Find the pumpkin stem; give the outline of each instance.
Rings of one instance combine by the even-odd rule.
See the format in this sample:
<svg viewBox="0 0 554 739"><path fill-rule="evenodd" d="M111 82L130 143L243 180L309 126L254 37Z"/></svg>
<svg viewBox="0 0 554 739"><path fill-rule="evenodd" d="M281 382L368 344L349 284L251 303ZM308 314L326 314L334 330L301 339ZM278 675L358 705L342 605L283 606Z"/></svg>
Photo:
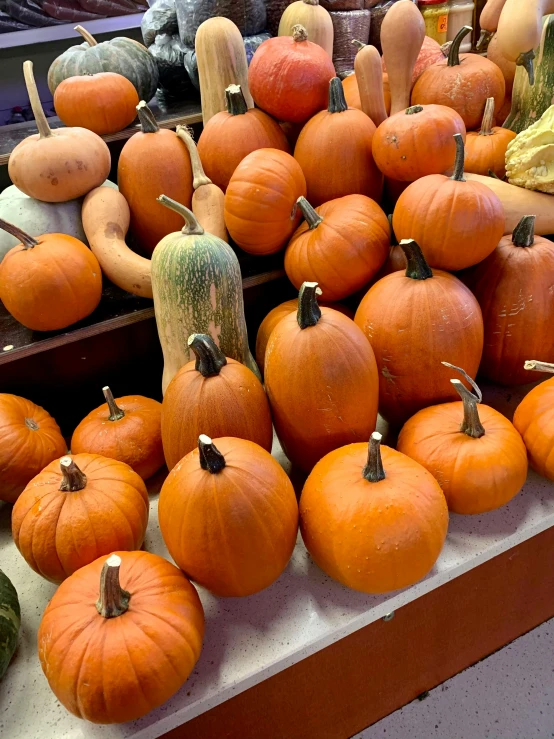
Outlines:
<svg viewBox="0 0 554 739"><path fill-rule="evenodd" d="M324 220L315 210L305 197L301 196L296 201L308 225L310 230L317 228Z"/></svg>
<svg viewBox="0 0 554 739"><path fill-rule="evenodd" d="M409 106L405 111L405 114L408 115L417 114L422 112L424 108L420 105Z"/></svg>
<svg viewBox="0 0 554 739"><path fill-rule="evenodd" d="M382 435L377 432L373 432L370 437L368 449L368 457L367 462L362 472L363 477L369 482L378 482L384 480L386 476L383 467L380 449Z"/></svg>
<svg viewBox="0 0 554 739"><path fill-rule="evenodd" d="M176 135L185 145L189 154L193 176L193 189L195 190L204 185L209 185L213 183L204 172L200 157L195 143L188 128L180 125L176 129Z"/></svg>
<svg viewBox="0 0 554 739"><path fill-rule="evenodd" d="M465 156L464 143L462 135L458 133L454 134L456 149L456 155L453 176L449 179L456 181L465 182L464 174Z"/></svg>
<svg viewBox="0 0 554 739"><path fill-rule="evenodd" d="M524 369L529 370L542 372L546 372L554 374L554 364L542 362L537 360L526 360L524 364Z"/></svg>
<svg viewBox="0 0 554 739"><path fill-rule="evenodd" d="M112 393L111 389L106 385L102 390L109 409L109 414L108 421L118 421L125 417L125 413L122 409L118 407Z"/></svg>
<svg viewBox="0 0 554 739"><path fill-rule="evenodd" d="M303 0L304 4L312 6L316 6L319 5L319 0Z"/></svg>
<svg viewBox="0 0 554 739"><path fill-rule="evenodd" d="M208 471L212 474L216 474L223 470L226 466L225 459L213 443L211 438L203 434L199 436L198 444L201 469Z"/></svg>
<svg viewBox="0 0 554 739"><path fill-rule="evenodd" d="M321 311L317 300L317 296L322 294L317 282L304 282L301 287L299 293L297 316L298 323L301 329L316 325L321 317Z"/></svg>
<svg viewBox="0 0 554 739"><path fill-rule="evenodd" d="M365 47L367 45L366 44L358 40L354 39L350 42L358 49L358 51Z"/></svg>
<svg viewBox="0 0 554 739"><path fill-rule="evenodd" d="M473 30L471 26L466 25L461 28L452 42L449 50L447 66L450 67L460 65L460 60L459 56L460 50L460 46L464 38Z"/></svg>
<svg viewBox="0 0 554 739"><path fill-rule="evenodd" d="M34 419L26 417L24 420L24 422L27 428L34 431L39 430L39 426Z"/></svg>
<svg viewBox="0 0 554 739"><path fill-rule="evenodd" d="M78 25L73 29L79 33L88 44L92 47L98 45L98 43L94 37L83 27Z"/></svg>
<svg viewBox="0 0 554 739"><path fill-rule="evenodd" d="M536 215L527 215L522 217L512 234L512 243L518 247L531 247L534 243L534 230Z"/></svg>
<svg viewBox="0 0 554 739"><path fill-rule="evenodd" d="M535 59L535 55L534 50L531 49L530 51L526 52L520 54L516 61L516 65L519 65L524 67L528 74L530 87L534 85L535 77L533 60Z"/></svg>
<svg viewBox="0 0 554 739"><path fill-rule="evenodd" d="M333 113L338 113L346 111L348 107L345 97L344 90L340 78L335 77L330 80L328 108L328 112Z"/></svg>
<svg viewBox="0 0 554 739"><path fill-rule="evenodd" d="M26 233L16 226L0 218L0 229L5 231L20 241L24 248L25 249L30 249L40 244L40 242Z"/></svg>
<svg viewBox="0 0 554 739"><path fill-rule="evenodd" d="M25 83L31 107L39 133L41 139L49 137L53 135L49 125L40 100L33 72L33 62L28 60L23 63L23 70Z"/></svg>
<svg viewBox="0 0 554 739"><path fill-rule="evenodd" d="M193 213L187 208L181 204L162 194L157 199L161 204L177 213L183 217L185 221L185 225L182 230L181 233L185 235L200 235L204 234L204 230L197 220Z"/></svg>
<svg viewBox="0 0 554 739"><path fill-rule="evenodd" d="M481 128L479 134L479 135L488 136L493 134L492 128L492 124L494 116L495 102L494 97L491 96L487 99L482 120Z"/></svg>
<svg viewBox="0 0 554 739"><path fill-rule="evenodd" d="M128 610L131 594L121 588L119 577L119 572L121 564L121 559L117 554L112 554L103 565L101 573L99 598L96 604L96 608L99 614L104 618L114 618L120 616Z"/></svg>
<svg viewBox="0 0 554 739"><path fill-rule="evenodd" d="M489 177L494 179L501 180L490 168L488 171L488 175Z"/></svg>
<svg viewBox="0 0 554 739"><path fill-rule="evenodd" d="M76 492L84 489L87 483L87 476L80 470L71 457L65 456L60 459L60 467L63 477L59 490L67 492Z"/></svg>
<svg viewBox="0 0 554 739"><path fill-rule="evenodd" d="M195 369L205 377L211 377L219 374L221 370L227 363L227 359L210 335L202 334L192 334L188 339L187 344L193 351L196 357Z"/></svg>
<svg viewBox="0 0 554 739"><path fill-rule="evenodd" d="M247 113L248 109L240 84L231 84L225 90L226 105L228 113L232 115L242 115Z"/></svg>
<svg viewBox="0 0 554 739"><path fill-rule="evenodd" d="M295 42L300 42L308 40L308 35L307 31L303 25L297 24L292 27L292 37Z"/></svg>
<svg viewBox="0 0 554 739"><path fill-rule="evenodd" d="M152 112L145 101L140 101L136 108L142 131L142 133L157 133L160 129Z"/></svg>
<svg viewBox="0 0 554 739"><path fill-rule="evenodd" d="M418 280L424 280L433 277L433 273L426 261L421 249L415 240L411 239L402 239L399 244L403 251L407 262L406 277Z"/></svg>
<svg viewBox="0 0 554 739"><path fill-rule="evenodd" d="M481 423L476 405L482 401L482 394L480 389L473 379L461 368L444 361L441 364L460 373L471 386L475 392L474 394L464 386L460 380L451 378L451 382L462 399L464 410L464 418L460 428L460 431L473 438L480 438L485 434L485 430Z"/></svg>
<svg viewBox="0 0 554 739"><path fill-rule="evenodd" d="M482 28L479 39L476 46L476 50L480 53L486 50L493 36L493 32L487 31Z"/></svg>

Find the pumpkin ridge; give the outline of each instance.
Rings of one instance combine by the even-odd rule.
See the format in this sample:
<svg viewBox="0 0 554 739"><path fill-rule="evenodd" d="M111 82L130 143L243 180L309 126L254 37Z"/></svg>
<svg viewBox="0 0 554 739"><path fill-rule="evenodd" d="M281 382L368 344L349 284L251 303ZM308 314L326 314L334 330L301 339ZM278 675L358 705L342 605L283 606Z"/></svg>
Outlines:
<svg viewBox="0 0 554 739"><path fill-rule="evenodd" d="M35 539L34 535L37 525L41 519L37 517L35 517L31 528L29 534L26 538L32 540L32 545L30 553L34 564L41 575L46 577L37 563L37 559L35 555ZM58 496L53 490L52 495L52 502L59 501L59 508L57 517L55 523L56 529L64 506L64 500L62 496ZM65 571L57 553L57 549L55 545L52 553L55 557L57 561L57 566L59 571L65 572ZM46 507L41 506L42 514L46 509ZM30 508L28 513L32 513L32 508ZM19 531L21 531L21 525Z"/></svg>
<svg viewBox="0 0 554 739"><path fill-rule="evenodd" d="M128 620L135 628L145 640L153 644L153 645L161 655L164 661L170 666L178 680L181 681L181 674L179 670L170 659L168 655L152 637L137 624L135 620L132 618ZM144 691L139 677L139 673L136 668L127 643L127 639L124 632L124 629L120 627L122 637L125 643L129 657L129 661L132 666L138 684L146 701L148 696ZM182 636L174 626L154 612L149 614L163 623L181 636L181 640L194 657L194 652L190 644ZM127 629L129 624L125 624Z"/></svg>

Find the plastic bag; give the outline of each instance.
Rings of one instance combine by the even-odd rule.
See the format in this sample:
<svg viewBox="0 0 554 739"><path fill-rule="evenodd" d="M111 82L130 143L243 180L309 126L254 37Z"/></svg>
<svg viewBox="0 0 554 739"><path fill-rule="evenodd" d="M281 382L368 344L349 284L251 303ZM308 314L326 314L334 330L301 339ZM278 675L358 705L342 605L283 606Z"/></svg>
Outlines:
<svg viewBox="0 0 554 739"><path fill-rule="evenodd" d="M253 56L255 52L262 43L272 36L268 33L264 33L257 35L244 37L244 43L246 54L247 61L248 65L249 65Z"/></svg>
<svg viewBox="0 0 554 739"><path fill-rule="evenodd" d="M17 20L13 18L4 11L0 9L0 34L4 33L8 33L16 31L27 30L31 28L28 24L22 23Z"/></svg>
<svg viewBox="0 0 554 739"><path fill-rule="evenodd" d="M357 50L352 43L352 38L367 44L370 31L370 10L355 10L353 11L332 11L330 15L333 23L334 34L333 53L333 63L338 75L354 68L354 60Z"/></svg>
<svg viewBox="0 0 554 739"><path fill-rule="evenodd" d="M111 17L137 13L138 11L137 5L129 0L77 0L82 8L88 12Z"/></svg>
<svg viewBox="0 0 554 739"><path fill-rule="evenodd" d="M184 66L191 82L196 89L196 90L200 91L200 87L195 48L183 47L186 49L184 56Z"/></svg>
<svg viewBox="0 0 554 739"><path fill-rule="evenodd" d="M77 0L41 0L42 9L50 16L59 20L70 23L93 20L105 17L94 13L90 13L83 9Z"/></svg>
<svg viewBox="0 0 554 739"><path fill-rule="evenodd" d="M266 25L266 13L265 0L175 0L180 37L184 44L189 47L194 46L196 32L199 26L207 19L213 17L226 17L236 24L243 36L251 36L264 32Z"/></svg>
<svg viewBox="0 0 554 739"><path fill-rule="evenodd" d="M267 22L267 29L272 36L278 36L278 29L281 17L286 8L296 0L266 0Z"/></svg>
<svg viewBox="0 0 554 739"><path fill-rule="evenodd" d="M154 6L148 9L144 15L141 23L141 27L144 44L148 47L152 45L159 34L166 34L172 36L178 33L177 17L175 6L175 0L158 0Z"/></svg>
<svg viewBox="0 0 554 739"><path fill-rule="evenodd" d="M377 48L380 54L382 50L380 39L381 26L386 14L395 3L398 0L382 0L372 6L370 11L371 19L369 38L369 43Z"/></svg>
<svg viewBox="0 0 554 739"><path fill-rule="evenodd" d="M40 5L33 0L7 0L6 4L6 8L9 15L16 20L29 26L36 27L41 27L59 25L66 22L54 19L45 13Z"/></svg>
<svg viewBox="0 0 554 739"><path fill-rule="evenodd" d="M184 59L187 48L182 43L178 35L160 34L156 36L154 43L149 46L149 52L155 59L158 67L159 75L159 87L165 91L174 92L186 91L191 85L188 75L184 67Z"/></svg>

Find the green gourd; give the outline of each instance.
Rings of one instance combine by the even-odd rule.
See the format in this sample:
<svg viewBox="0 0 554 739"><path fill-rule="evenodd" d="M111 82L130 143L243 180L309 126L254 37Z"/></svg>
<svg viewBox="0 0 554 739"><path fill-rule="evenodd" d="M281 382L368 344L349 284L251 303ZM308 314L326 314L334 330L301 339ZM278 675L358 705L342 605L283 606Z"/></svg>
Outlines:
<svg viewBox="0 0 554 739"><path fill-rule="evenodd" d="M16 590L7 576L0 569L0 680L7 671L11 659L16 649L21 622L20 606Z"/></svg>
<svg viewBox="0 0 554 739"><path fill-rule="evenodd" d="M163 195L158 201L182 216L186 223L181 232L171 233L160 241L152 253L151 268L152 286L157 327L164 358L162 389L164 393L171 379L182 366L193 359L194 355L187 342L189 335L198 333L210 335L224 354L244 364L260 378L259 370L249 350L244 311L241 273L237 257L229 245L220 239L204 231L191 211L184 206Z"/></svg>

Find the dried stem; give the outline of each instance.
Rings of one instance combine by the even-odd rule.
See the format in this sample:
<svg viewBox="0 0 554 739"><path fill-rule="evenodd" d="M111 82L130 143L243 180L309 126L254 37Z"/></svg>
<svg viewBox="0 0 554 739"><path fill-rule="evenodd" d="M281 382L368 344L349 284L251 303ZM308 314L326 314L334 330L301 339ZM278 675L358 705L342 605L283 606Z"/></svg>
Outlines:
<svg viewBox="0 0 554 739"><path fill-rule="evenodd" d="M121 564L121 559L118 555L114 554L108 558L104 564L101 572L100 589L99 598L96 604L96 608L99 614L104 618L114 618L120 616L128 610L131 597L129 593L121 588L119 577L119 573Z"/></svg>
<svg viewBox="0 0 554 739"><path fill-rule="evenodd" d="M382 434L375 432L371 435L369 443L367 463L362 472L363 476L367 481L372 483L381 481L385 479L385 474L382 462L380 447L382 439Z"/></svg>
<svg viewBox="0 0 554 739"><path fill-rule="evenodd" d="M125 413L122 409L118 407L112 393L111 389L106 385L102 390L109 409L109 414L108 421L116 421L120 420L125 417Z"/></svg>

